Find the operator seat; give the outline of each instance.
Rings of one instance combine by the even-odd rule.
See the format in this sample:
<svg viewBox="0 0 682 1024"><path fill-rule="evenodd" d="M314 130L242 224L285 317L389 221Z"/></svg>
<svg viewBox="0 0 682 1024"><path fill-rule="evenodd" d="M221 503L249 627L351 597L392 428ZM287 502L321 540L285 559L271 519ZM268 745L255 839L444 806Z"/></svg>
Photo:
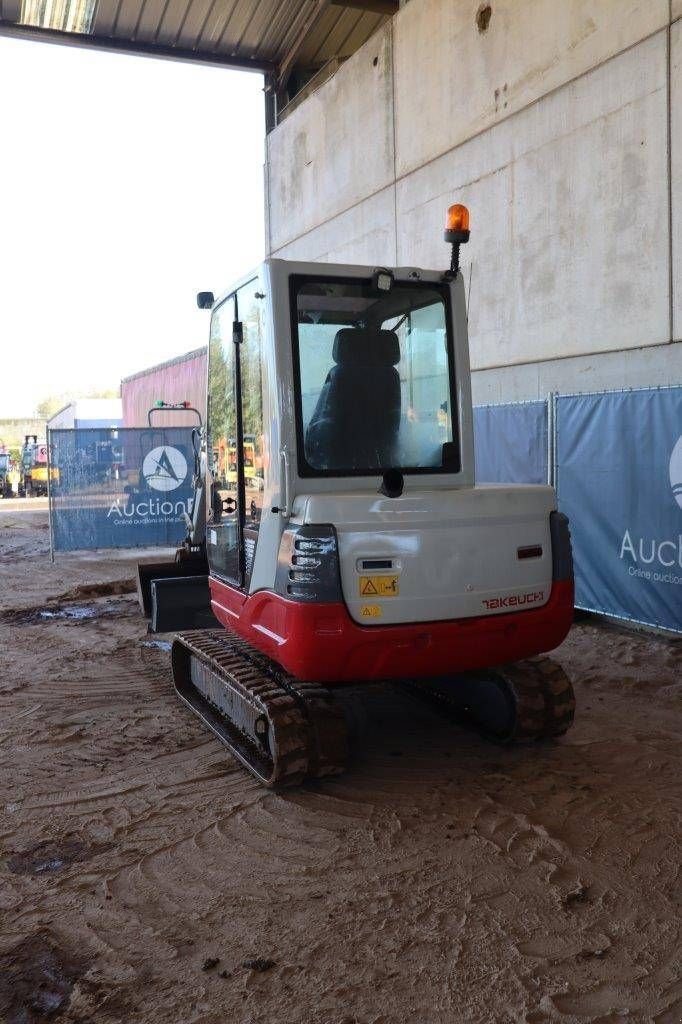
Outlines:
<svg viewBox="0 0 682 1024"><path fill-rule="evenodd" d="M397 441L401 415L401 391L399 374L395 367L400 360L400 346L396 333L390 330L346 329L338 330L333 345L332 356L335 364L328 374L305 434L305 457L312 467L325 470L344 469L360 469L373 470L391 468L397 462Z"/></svg>

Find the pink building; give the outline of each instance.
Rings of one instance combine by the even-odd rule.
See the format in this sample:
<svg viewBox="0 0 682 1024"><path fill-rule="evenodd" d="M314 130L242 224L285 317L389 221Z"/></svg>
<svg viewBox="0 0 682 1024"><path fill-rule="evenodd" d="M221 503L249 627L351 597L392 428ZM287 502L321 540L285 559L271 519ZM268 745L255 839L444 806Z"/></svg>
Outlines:
<svg viewBox="0 0 682 1024"><path fill-rule="evenodd" d="M205 421L206 410L207 348L202 347L122 379L121 384L123 427L142 427L147 425L148 412L159 399L171 404L186 401L198 409ZM193 414L177 412L155 413L153 419L154 426L175 426L196 425L196 418Z"/></svg>

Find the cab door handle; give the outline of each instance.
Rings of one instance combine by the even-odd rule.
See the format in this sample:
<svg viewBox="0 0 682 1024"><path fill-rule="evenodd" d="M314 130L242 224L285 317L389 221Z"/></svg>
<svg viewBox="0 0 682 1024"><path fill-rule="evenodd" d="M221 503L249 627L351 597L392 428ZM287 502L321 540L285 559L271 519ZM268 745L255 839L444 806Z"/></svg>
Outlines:
<svg viewBox="0 0 682 1024"><path fill-rule="evenodd" d="M280 453L283 478L283 484L284 506L281 510L281 514L287 519L291 514L290 505L290 472L288 451L284 447Z"/></svg>
<svg viewBox="0 0 682 1024"><path fill-rule="evenodd" d="M285 518L289 518L291 514L290 503L290 477L289 456L287 450L284 448L280 450L280 479L279 483L280 499L284 504L272 506L271 510L273 514L279 514Z"/></svg>

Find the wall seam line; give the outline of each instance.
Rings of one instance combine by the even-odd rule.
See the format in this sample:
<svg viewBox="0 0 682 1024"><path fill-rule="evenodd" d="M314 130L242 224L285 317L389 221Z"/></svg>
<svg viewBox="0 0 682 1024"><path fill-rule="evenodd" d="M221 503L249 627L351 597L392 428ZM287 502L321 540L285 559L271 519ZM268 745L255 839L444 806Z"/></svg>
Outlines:
<svg viewBox="0 0 682 1024"><path fill-rule="evenodd" d="M391 78L392 100L391 118L392 122L393 168L393 199L394 221L394 266L398 266L398 221L397 198L397 159L396 136L396 100L395 77L396 62L395 57L395 41L394 20L391 18L390 27L391 51Z"/></svg>
<svg viewBox="0 0 682 1024"><path fill-rule="evenodd" d="M343 216L384 192L395 186L395 182L389 182L369 193L364 197L355 201L325 220L321 221L297 235L293 236L278 246L276 250L273 250L272 256L293 243L297 242L328 224L337 218Z"/></svg>
<svg viewBox="0 0 682 1024"><path fill-rule="evenodd" d="M272 212L271 189L271 173L270 150L269 138L266 133L265 144L265 152L266 164L265 171L267 194L266 198L267 204L267 208L265 220L265 226L267 234L267 253L269 257L272 253L272 229L271 222Z"/></svg>
<svg viewBox="0 0 682 1024"><path fill-rule="evenodd" d="M666 105L667 183L668 227L668 276L669 320L669 340L673 343L674 327L674 270L673 263L674 255L673 232L674 223L672 175L673 171L672 158L672 0L668 0L669 14L666 42L666 60L667 64L666 85Z"/></svg>
<svg viewBox="0 0 682 1024"><path fill-rule="evenodd" d="M671 345L682 344L682 339L654 341L647 344L624 348L614 348L594 350L590 352L568 353L561 355L547 355L536 358L515 362L495 364L471 368L472 373L510 369L521 366L536 366L541 363L551 363L575 359L592 358L604 355L625 354L636 352L646 352L653 348L667 348Z"/></svg>

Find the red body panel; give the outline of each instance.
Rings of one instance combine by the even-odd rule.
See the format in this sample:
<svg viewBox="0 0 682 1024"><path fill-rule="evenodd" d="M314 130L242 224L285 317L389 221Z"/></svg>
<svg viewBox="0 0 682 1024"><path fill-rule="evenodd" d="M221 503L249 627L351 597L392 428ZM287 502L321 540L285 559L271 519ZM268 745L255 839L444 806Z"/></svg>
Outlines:
<svg viewBox="0 0 682 1024"><path fill-rule="evenodd" d="M574 589L572 581L554 582L548 604L536 609L491 616L413 624L365 627L354 622L343 603L316 604L290 601L270 591L261 591L249 596L211 576L210 585L213 611L218 619L300 680L330 683L348 683L381 679L424 678L501 664L551 650L560 644L568 633L573 617Z"/></svg>

